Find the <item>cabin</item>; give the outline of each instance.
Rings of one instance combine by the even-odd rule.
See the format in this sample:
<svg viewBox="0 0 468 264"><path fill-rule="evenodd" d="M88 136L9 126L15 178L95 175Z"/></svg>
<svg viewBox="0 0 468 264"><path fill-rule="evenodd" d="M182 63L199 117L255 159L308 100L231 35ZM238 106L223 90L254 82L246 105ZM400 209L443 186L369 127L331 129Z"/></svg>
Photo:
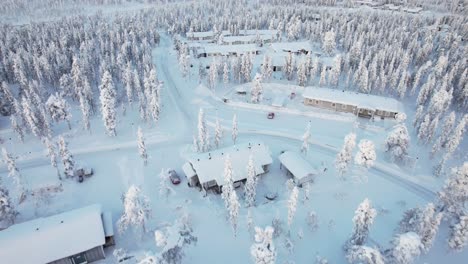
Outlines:
<svg viewBox="0 0 468 264"><path fill-rule="evenodd" d="M312 51L312 49L311 44L307 41L304 41L300 42L286 42L274 43L270 44L271 49L275 52L277 53L286 52L290 52L296 55L305 54L307 54Z"/></svg>
<svg viewBox="0 0 468 264"><path fill-rule="evenodd" d="M206 57L211 57L232 56L236 56L248 54L258 55L260 53L260 49L256 45L252 44L234 45L216 45L205 45L203 49L199 51L197 58Z"/></svg>
<svg viewBox="0 0 468 264"><path fill-rule="evenodd" d="M285 171L288 176L292 177L294 181L298 186L302 187L305 183L313 181L315 176L318 175L318 171L312 167L312 165L302 157L299 153L290 151L285 151L278 157L280 162L280 168Z"/></svg>
<svg viewBox="0 0 468 264"><path fill-rule="evenodd" d="M215 36L215 32L211 31L206 31L204 32L188 32L186 37L187 37L188 40L195 41L209 40L213 40Z"/></svg>
<svg viewBox="0 0 468 264"><path fill-rule="evenodd" d="M241 144L204 153L197 154L189 158L187 164L183 166L183 170L191 187L197 186L206 190L214 189L216 191L220 192L223 185L226 184L224 177L224 169L226 156L230 156L232 167L235 172L233 176L234 186L237 187L246 180L246 170L251 153L254 158L254 163L255 171L257 176L267 173L272 162L272 160L269 149L264 143L255 142Z"/></svg>
<svg viewBox="0 0 468 264"><path fill-rule="evenodd" d="M392 98L383 97L379 96L348 91L343 91L334 89L314 87L306 87L303 93L304 105L331 110L339 112L345 112L354 114L360 117L371 118L379 117L382 119L390 118L391 119L395 119L396 115L403 112L403 107L400 102Z"/></svg>
<svg viewBox="0 0 468 264"><path fill-rule="evenodd" d="M105 258L104 247L113 244L113 234L112 219L109 213L103 213L101 206L98 204L88 206L48 217L39 218L29 221L13 225L6 229L0 232L0 258L2 263L55 264L82 264L94 262Z"/></svg>

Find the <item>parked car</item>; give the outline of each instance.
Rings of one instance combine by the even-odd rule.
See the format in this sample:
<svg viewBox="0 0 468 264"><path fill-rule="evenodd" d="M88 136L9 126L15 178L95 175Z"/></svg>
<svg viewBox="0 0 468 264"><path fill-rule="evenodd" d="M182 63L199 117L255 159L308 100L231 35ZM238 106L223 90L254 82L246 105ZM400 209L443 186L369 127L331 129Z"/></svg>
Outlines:
<svg viewBox="0 0 468 264"><path fill-rule="evenodd" d="M273 119L275 117L275 113L271 112L269 114L268 112L267 118L269 119Z"/></svg>
<svg viewBox="0 0 468 264"><path fill-rule="evenodd" d="M77 177L78 182L83 182L85 177L91 177L94 173L93 169L85 166L78 166L74 173L74 176L78 176Z"/></svg>
<svg viewBox="0 0 468 264"><path fill-rule="evenodd" d="M172 184L176 185L180 184L181 180L181 179L175 171L176 170L170 170L168 171L169 177L170 181L171 179Z"/></svg>

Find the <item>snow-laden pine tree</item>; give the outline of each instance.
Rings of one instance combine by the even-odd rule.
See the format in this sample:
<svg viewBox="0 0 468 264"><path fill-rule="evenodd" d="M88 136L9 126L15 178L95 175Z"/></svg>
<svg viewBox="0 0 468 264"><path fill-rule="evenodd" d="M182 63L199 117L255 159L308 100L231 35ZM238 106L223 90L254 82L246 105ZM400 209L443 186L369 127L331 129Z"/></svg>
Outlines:
<svg viewBox="0 0 468 264"><path fill-rule="evenodd" d="M274 229L268 225L265 229L260 228L255 226L255 243L251 246L250 251L253 260L255 264L274 264L276 260L276 256L277 254L273 242L273 237Z"/></svg>
<svg viewBox="0 0 468 264"><path fill-rule="evenodd" d="M257 179L255 170L254 159L252 152L249 157L249 159L247 167L247 178L245 186L245 198L246 206L248 207L255 206L255 203Z"/></svg>
<svg viewBox="0 0 468 264"><path fill-rule="evenodd" d="M297 205L299 196L299 190L297 186L294 186L291 192L288 202L288 227L290 228L292 223L297 209Z"/></svg>
<svg viewBox="0 0 468 264"><path fill-rule="evenodd" d="M18 214L15 208L13 202L12 204L11 199L7 190L5 189L0 185L0 228L4 229L8 227L14 223L17 214Z"/></svg>
<svg viewBox="0 0 468 264"><path fill-rule="evenodd" d="M222 138L223 134L223 130L220 124L218 117L217 116L215 123L215 134L214 139L215 147L218 148L219 148Z"/></svg>
<svg viewBox="0 0 468 264"><path fill-rule="evenodd" d="M268 80L271 78L273 71L272 65L272 61L271 57L266 54L265 54L263 58L263 62L261 68L262 79L264 80Z"/></svg>
<svg viewBox="0 0 468 264"><path fill-rule="evenodd" d="M459 221L451 228L451 232L450 237L448 242L449 246L452 250L460 252L461 251L468 245L468 215L464 215L459 217Z"/></svg>
<svg viewBox="0 0 468 264"><path fill-rule="evenodd" d="M215 90L215 86L217 82L218 76L218 74L217 63L215 59L213 59L211 65L210 63L209 74L209 88L213 91Z"/></svg>
<svg viewBox="0 0 468 264"><path fill-rule="evenodd" d="M326 65L322 65L322 68L320 74L319 84L320 86L324 86L326 84L327 80L326 78L327 74Z"/></svg>
<svg viewBox="0 0 468 264"><path fill-rule="evenodd" d="M237 234L238 226L238 221L240 205L239 199L234 189L229 196L230 201L229 204L230 204L229 209L229 219L231 223L234 232L234 236L238 235Z"/></svg>
<svg viewBox="0 0 468 264"><path fill-rule="evenodd" d="M468 114L465 114L460 120L453 132L446 142L445 146L447 150L447 155L449 156L453 154L460 144L463 139L467 123L468 123Z"/></svg>
<svg viewBox="0 0 468 264"><path fill-rule="evenodd" d="M234 143L235 144L236 144L238 133L238 126L237 115L236 113L233 117L232 126L232 139Z"/></svg>
<svg viewBox="0 0 468 264"><path fill-rule="evenodd" d="M263 91L263 89L261 81L261 75L257 73L254 78L252 85L251 92L251 102L254 103L258 103L262 101Z"/></svg>
<svg viewBox="0 0 468 264"><path fill-rule="evenodd" d="M370 227L373 223L376 216L377 216L377 212L372 206L370 200L366 198L358 207L353 218L353 233L347 243L347 249L355 245L358 246L362 246L366 242L369 232Z"/></svg>
<svg viewBox="0 0 468 264"><path fill-rule="evenodd" d="M455 123L456 116L454 111L452 111L445 119L442 129L442 130L439 136L433 146L431 152L431 157L435 157L434 156L441 148L445 148L451 132Z"/></svg>
<svg viewBox="0 0 468 264"><path fill-rule="evenodd" d="M204 110L201 108L199 109L198 120L198 146L200 151L203 152L207 151L208 146L207 137L207 128L205 118Z"/></svg>
<svg viewBox="0 0 468 264"><path fill-rule="evenodd" d="M64 172L67 178L69 177L73 177L74 175L74 166L75 164L74 159L72 155L69 151L68 149L68 145L63 136L59 136L58 144L59 148L59 152L64 168Z"/></svg>
<svg viewBox="0 0 468 264"><path fill-rule="evenodd" d="M310 129L311 131L311 123L309 120L308 126L307 124L306 130L303 136L302 137L303 142L301 148L301 153L304 153L306 156L309 150L309 142L311 134Z"/></svg>
<svg viewBox="0 0 468 264"><path fill-rule="evenodd" d="M33 109L31 101L26 98L27 97L22 97L22 100L21 104L23 111L23 115L28 126L30 130L36 137L40 137L43 133L38 125L39 121L37 116Z"/></svg>
<svg viewBox="0 0 468 264"><path fill-rule="evenodd" d="M294 69L294 62L293 55L290 51L286 56L285 61L285 65L284 63L283 69L285 77L289 80L292 80Z"/></svg>
<svg viewBox="0 0 468 264"><path fill-rule="evenodd" d="M352 247L348 249L346 256L347 259L349 263L375 264L384 264L385 260L381 253L377 248L373 248L366 246L352 246Z"/></svg>
<svg viewBox="0 0 468 264"><path fill-rule="evenodd" d="M15 159L3 146L2 148L2 156L3 162L7 165L8 171L8 176L12 178L15 182L19 182L20 184L20 179L21 175L18 168L17 167Z"/></svg>
<svg viewBox="0 0 468 264"><path fill-rule="evenodd" d="M20 125L16 116L16 114L11 114L10 116L11 126L16 133L21 142L24 142L24 134L22 126Z"/></svg>
<svg viewBox="0 0 468 264"><path fill-rule="evenodd" d="M142 227L142 236L146 231L146 224L149 219L151 215L151 208L148 199L136 185L131 185L128 190L124 196L123 201L124 210L122 215L119 219L117 223L118 229L121 234L131 226L137 228Z"/></svg>
<svg viewBox="0 0 468 264"><path fill-rule="evenodd" d="M139 106L138 104L139 110L140 118L145 121L147 121L148 117L147 106L147 99L142 87L141 84L140 78L137 71L135 70L134 69L133 78L134 88L138 98Z"/></svg>
<svg viewBox="0 0 468 264"><path fill-rule="evenodd" d="M229 82L229 69L227 61L224 62L223 71L223 81L225 87Z"/></svg>
<svg viewBox="0 0 468 264"><path fill-rule="evenodd" d="M62 96L61 94L57 93L54 95L55 94L50 95L50 96L46 102L46 106L48 111L52 118L55 122L66 121L68 125L69 129L71 129L70 121L71 119L70 106L67 102Z"/></svg>
<svg viewBox="0 0 468 264"><path fill-rule="evenodd" d="M356 154L355 158L354 160L356 164L362 166L366 168L369 168L373 166L375 161L377 157L376 156L375 147L373 142L369 140L364 139L360 141L358 146L359 150Z"/></svg>
<svg viewBox="0 0 468 264"><path fill-rule="evenodd" d="M391 155L392 160L400 161L404 161L408 154L408 150L410 141L410 137L407 129L404 124L397 124L389 134L385 142L385 151Z"/></svg>
<svg viewBox="0 0 468 264"><path fill-rule="evenodd" d="M339 174L341 179L344 179L344 174L348 171L348 167L352 160L352 152L356 145L356 135L353 133L349 133L351 134L346 135L344 139L344 144L340 152L337 154L335 162L335 167L337 170Z"/></svg>
<svg viewBox="0 0 468 264"><path fill-rule="evenodd" d="M305 86L307 82L307 70L305 61L304 60L300 62L297 69L297 84L300 86Z"/></svg>
<svg viewBox="0 0 468 264"><path fill-rule="evenodd" d="M47 156L49 157L52 168L53 167L56 169L58 178L61 179L61 175L59 169L58 170L57 158L58 160L55 143L52 142L49 138L45 138L45 143L47 150Z"/></svg>
<svg viewBox="0 0 468 264"><path fill-rule="evenodd" d="M144 136L141 127L138 127L137 134L137 141L139 154L142 159L143 159L145 167L147 164L147 160L148 156L145 143Z"/></svg>
<svg viewBox="0 0 468 264"><path fill-rule="evenodd" d="M127 98L127 100L130 106L132 106L133 101L134 89L133 75L132 66L130 62L127 62L125 69L123 71L123 84L125 85L125 89Z"/></svg>
<svg viewBox="0 0 468 264"><path fill-rule="evenodd" d="M150 98L148 98L149 101L148 110L151 117L156 124L159 119L160 111L161 111L160 100L160 96L163 84L160 81L152 90L150 93Z"/></svg>
<svg viewBox="0 0 468 264"><path fill-rule="evenodd" d="M389 258L391 262L397 264L409 264L413 263L414 259L420 255L422 246L420 238L416 233L412 232L407 232L409 233L405 233L397 235L392 242L393 246Z"/></svg>
<svg viewBox="0 0 468 264"><path fill-rule="evenodd" d="M101 85L99 86L100 92L101 111L106 131L109 136L116 136L116 93L111 74L107 71L105 71L101 81Z"/></svg>
<svg viewBox="0 0 468 264"><path fill-rule="evenodd" d="M92 94L90 85L87 79L86 79L84 80L83 81L83 91L89 91L91 94L87 94L84 92L79 93L79 97L80 109L82 113L82 119L85 130L89 131L90 129L90 120L89 120L91 113L91 108L93 107Z"/></svg>
<svg viewBox="0 0 468 264"><path fill-rule="evenodd" d="M160 198L164 198L167 203L168 199L169 196L173 191L169 185L170 177L170 173L168 169L162 169L159 175L159 194Z"/></svg>
<svg viewBox="0 0 468 264"><path fill-rule="evenodd" d="M440 192L438 192L438 196L439 202L442 206L442 210L446 213L454 217L458 217L464 214L465 210L465 205L468 201L468 162L465 162L462 166L452 169L450 178L446 182L444 186Z"/></svg>
<svg viewBox="0 0 468 264"><path fill-rule="evenodd" d="M326 54L331 55L335 49L336 47L336 35L334 29L331 29L331 30L325 33L322 40L322 52L323 50Z"/></svg>

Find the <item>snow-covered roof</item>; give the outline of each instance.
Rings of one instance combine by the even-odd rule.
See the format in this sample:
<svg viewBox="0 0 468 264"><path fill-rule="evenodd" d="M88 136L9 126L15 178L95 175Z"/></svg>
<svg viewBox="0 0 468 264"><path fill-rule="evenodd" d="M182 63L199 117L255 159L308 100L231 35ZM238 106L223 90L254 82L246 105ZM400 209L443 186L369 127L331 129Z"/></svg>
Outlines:
<svg viewBox="0 0 468 264"><path fill-rule="evenodd" d="M103 224L101 218L102 209L100 205L97 204L44 218L39 218L34 220L14 225L0 232L0 263L15 263L42 264L47 263L67 257L96 247L105 244L105 240Z"/></svg>
<svg viewBox="0 0 468 264"><path fill-rule="evenodd" d="M187 178L190 178L196 175L196 174L189 162L187 162L183 164L182 169Z"/></svg>
<svg viewBox="0 0 468 264"><path fill-rule="evenodd" d="M303 97L306 98L314 99L331 102L355 106L361 108L376 110L381 110L393 112L401 112L403 108L400 102L392 98L368 94L359 93L350 91L345 91L334 89L314 87L306 87L303 93Z"/></svg>
<svg viewBox="0 0 468 264"><path fill-rule="evenodd" d="M233 43L238 41L246 43L253 42L255 42L257 37L256 35L247 35L243 36L229 36L223 37L222 41L226 43ZM259 35L258 37L262 40L264 41L273 39L273 36L269 35Z"/></svg>
<svg viewBox="0 0 468 264"><path fill-rule="evenodd" d="M296 52L303 51L308 51L306 52L312 51L312 49L311 44L307 41L303 41L301 42L286 42L272 43L271 46L272 49L277 52L286 51Z"/></svg>
<svg viewBox="0 0 468 264"><path fill-rule="evenodd" d="M228 55L231 53L243 54L244 53L252 53L258 51L259 49L256 45L252 44L242 44L240 45L206 45L205 44L204 49L207 54L215 54Z"/></svg>
<svg viewBox="0 0 468 264"><path fill-rule="evenodd" d="M106 237L114 236L113 224L112 217L112 213L108 211L104 212L103 212L101 217L102 217L103 226L104 228L104 232Z"/></svg>
<svg viewBox="0 0 468 264"><path fill-rule="evenodd" d="M403 10L402 11L410 13L419 13L424 9L420 7L405 7L401 9Z"/></svg>
<svg viewBox="0 0 468 264"><path fill-rule="evenodd" d="M309 177L312 175L316 175L318 174L317 170L313 168L311 164L303 158L296 152L288 151L286 151L283 153L278 157L283 166L287 168L294 176L296 179L300 180L304 178Z"/></svg>
<svg viewBox="0 0 468 264"><path fill-rule="evenodd" d="M245 143L217 150L211 152L203 153L192 156L189 160L198 177L201 184L215 180L218 185L221 186L225 184L224 175L225 159L228 154L231 160L232 166L234 173L233 178L234 182L245 179L247 174L247 167L250 154L252 153L253 157L255 170L257 175L264 173L262 166L267 165L272 163L272 160L269 149L265 144L259 142Z"/></svg>
<svg viewBox="0 0 468 264"><path fill-rule="evenodd" d="M199 38L213 37L214 36L214 32L212 31L207 31L203 32L191 32L187 33L187 35L188 37Z"/></svg>

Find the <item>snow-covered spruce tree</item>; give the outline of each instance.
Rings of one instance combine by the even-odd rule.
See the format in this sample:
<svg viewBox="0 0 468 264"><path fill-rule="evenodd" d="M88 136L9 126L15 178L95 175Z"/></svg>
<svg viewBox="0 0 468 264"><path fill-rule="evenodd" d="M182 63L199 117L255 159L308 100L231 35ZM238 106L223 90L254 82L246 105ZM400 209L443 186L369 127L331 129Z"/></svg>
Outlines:
<svg viewBox="0 0 468 264"><path fill-rule="evenodd" d="M245 198L246 206L248 207L255 206L255 201L257 180L254 163L254 158L252 152L249 157L249 159L247 167L247 178L245 186Z"/></svg>
<svg viewBox="0 0 468 264"><path fill-rule="evenodd" d="M138 127L137 134L137 141L139 154L142 159L143 159L145 167L147 164L147 160L148 156L145 143L144 136L141 127Z"/></svg>
<svg viewBox="0 0 468 264"><path fill-rule="evenodd" d="M223 134L223 130L220 124L218 117L217 116L215 123L215 135L214 139L215 147L218 148L219 148L222 138Z"/></svg>
<svg viewBox="0 0 468 264"><path fill-rule="evenodd" d="M341 179L344 179L344 175L347 171L348 167L351 162L352 158L352 152L356 145L356 135L353 133L349 133L351 134L346 135L344 139L344 144L340 152L337 154L335 162L335 167L337 170L339 174Z"/></svg>
<svg viewBox="0 0 468 264"><path fill-rule="evenodd" d="M84 80L83 81L83 92L79 93L79 97L80 109L82 113L82 119L85 130L90 131L90 120L89 120L93 106L93 102L91 98L92 96L91 88L89 83L87 79L86 79ZM88 89L90 94L86 94L85 91L88 91ZM94 109L93 112L94 114Z"/></svg>
<svg viewBox="0 0 468 264"><path fill-rule="evenodd" d="M274 229L268 225L265 229L260 228L255 226L255 243L251 246L250 251L253 260L255 264L274 264L276 260L276 256L277 254L273 242L273 237Z"/></svg>
<svg viewBox="0 0 468 264"><path fill-rule="evenodd" d="M71 119L70 106L67 102L62 96L61 94L57 93L54 95L55 94L50 95L50 96L46 102L46 107L52 118L57 123L62 121L66 121L68 125L69 129L71 129L70 121Z"/></svg>
<svg viewBox="0 0 468 264"><path fill-rule="evenodd" d="M463 139L467 123L468 123L468 114L465 114L460 120L459 122L455 128L452 134L448 139L446 143L447 155L451 156L455 151L458 147Z"/></svg>
<svg viewBox="0 0 468 264"><path fill-rule="evenodd" d="M122 233L126 230L131 226L138 227L142 227L142 236L146 231L146 224L151 214L151 208L148 199L136 185L132 185L128 190L123 198L123 202L124 210L122 215L118 221L117 224L119 232Z"/></svg>
<svg viewBox="0 0 468 264"><path fill-rule="evenodd" d="M127 62L125 69L123 71L123 76L122 74L123 79L123 83L125 87L126 97L127 95L127 100L129 105L132 106L133 100L134 91L133 72L131 62Z"/></svg>
<svg viewBox="0 0 468 264"><path fill-rule="evenodd" d="M160 179L159 186L159 196L167 201L169 196L172 192L173 191L169 185L170 178L169 171L168 169L162 169L159 175L159 181Z"/></svg>
<svg viewBox="0 0 468 264"><path fill-rule="evenodd" d="M322 68L320 74L319 85L321 86L325 86L325 85L327 81L326 77L327 75L326 65L322 65Z"/></svg>
<svg viewBox="0 0 468 264"><path fill-rule="evenodd" d="M257 73L254 78L251 91L251 102L254 103L259 103L262 101L263 89L261 81L261 75Z"/></svg>
<svg viewBox="0 0 468 264"><path fill-rule="evenodd" d="M263 62L261 68L262 79L264 80L268 80L271 78L273 71L272 65L272 61L271 57L266 54L265 54L263 58Z"/></svg>
<svg viewBox="0 0 468 264"><path fill-rule="evenodd" d="M136 92L139 104L138 105L140 117L142 120L147 121L148 117L147 106L147 99L142 87L141 84L140 78L137 71L135 70L134 69L133 76L133 80L135 92Z"/></svg>
<svg viewBox="0 0 468 264"><path fill-rule="evenodd" d="M370 227L373 223L376 216L377 216L377 212L372 206L370 200L366 198L358 207L353 218L353 233L349 240L347 241L346 248L350 248L353 246L362 246L366 242L369 232Z"/></svg>
<svg viewBox="0 0 468 264"><path fill-rule="evenodd" d="M443 125L441 133L434 144L431 151L431 157L434 157L435 154L440 151L441 148L445 148L451 132L455 123L456 116L454 111L452 111L445 119L445 121Z"/></svg>
<svg viewBox="0 0 468 264"><path fill-rule="evenodd" d="M407 129L404 124L397 124L389 134L385 142L385 151L391 155L392 160L400 161L404 161L408 154L408 150L410 141L410 137Z"/></svg>
<svg viewBox="0 0 468 264"><path fill-rule="evenodd" d="M21 182L20 179L21 176L18 168L17 168L15 160L13 156L3 147L2 148L2 157L4 162L7 166L8 170L8 176L12 178L14 181L19 183Z"/></svg>
<svg viewBox="0 0 468 264"><path fill-rule="evenodd" d="M49 138L45 138L45 140L44 142L46 146L47 150L47 156L49 157L52 168L53 167L56 169L58 178L61 180L61 176L60 171L58 168L57 159L58 159L56 149L55 143L52 142Z"/></svg>
<svg viewBox="0 0 468 264"><path fill-rule="evenodd" d="M224 185L222 185L222 192L221 196L224 201L226 208L228 212L230 221L235 235L237 234L237 222L240 204L238 200L237 194L235 192L233 184L233 176L234 172L232 168L231 158L229 154L227 154L225 159L224 172Z"/></svg>
<svg viewBox="0 0 468 264"><path fill-rule="evenodd" d="M468 162L465 162L462 166L452 169L450 178L446 182L444 186L440 192L438 192L438 200L442 207L442 211L456 218L464 214L465 210L466 210L465 205L468 201Z"/></svg>
<svg viewBox="0 0 468 264"><path fill-rule="evenodd" d="M26 98L27 97L22 97L22 100L21 104L23 111L23 115L28 126L30 130L36 137L40 137L43 133L38 125L39 121L37 116L33 109L31 101Z"/></svg>
<svg viewBox="0 0 468 264"><path fill-rule="evenodd" d="M68 149L68 145L63 136L59 136L59 140L58 142L59 148L59 152L65 170L65 174L67 178L69 177L73 177L74 175L74 166L75 164L74 159L72 155L69 151Z"/></svg>
<svg viewBox="0 0 468 264"><path fill-rule="evenodd" d="M331 55L335 49L336 47L336 35L333 28L331 30L325 33L323 38L322 41L322 52L323 50L326 54Z"/></svg>
<svg viewBox="0 0 468 264"><path fill-rule="evenodd" d="M303 136L302 137L303 142L301 148L301 153L304 153L306 156L309 150L309 142L311 134L310 130L311 128L311 123L309 120L308 126L307 124L306 130Z"/></svg>
<svg viewBox="0 0 468 264"><path fill-rule="evenodd" d="M0 228L4 229L13 224L15 220L17 214L18 214L13 204L9 195L8 191L5 189L0 185Z"/></svg>
<svg viewBox="0 0 468 264"><path fill-rule="evenodd" d="M103 119L107 134L110 136L116 136L116 93L113 82L112 77L109 71L105 71L99 88L100 90L100 96L102 117Z"/></svg>
<svg viewBox="0 0 468 264"><path fill-rule="evenodd" d="M238 133L238 124L237 117L236 113L233 117L232 126L232 139L234 143L235 144L236 144Z"/></svg>
<svg viewBox="0 0 468 264"><path fill-rule="evenodd" d="M160 96L162 88L162 83L160 82L151 90L150 95L149 99L148 97L149 103L148 110L151 117L156 124L159 119L160 111L161 111L160 100Z"/></svg>
<svg viewBox="0 0 468 264"><path fill-rule="evenodd" d="M207 144L208 146L207 137L207 128L205 118L204 110L201 108L199 109L198 120L198 146L200 151L203 152L207 151Z"/></svg>
<svg viewBox="0 0 468 264"><path fill-rule="evenodd" d="M359 142L358 148L359 146L359 150L356 155L354 160L356 164L362 166L366 168L369 168L373 166L376 159L376 155L374 143L373 142L369 140L364 139Z"/></svg>
<svg viewBox="0 0 468 264"><path fill-rule="evenodd" d="M294 69L294 62L293 55L290 51L286 56L285 61L285 63L283 67L285 76L288 80L292 80Z"/></svg>
<svg viewBox="0 0 468 264"><path fill-rule="evenodd" d="M226 86L229 82L229 69L227 61L224 62L223 71L223 81L225 88Z"/></svg>
<svg viewBox="0 0 468 264"><path fill-rule="evenodd" d="M215 59L213 59L211 65L210 63L209 74L209 88L213 91L215 90L215 86L217 82L218 78L218 74L217 63Z"/></svg>
<svg viewBox="0 0 468 264"><path fill-rule="evenodd" d="M460 252L461 251L468 245L468 215L464 215L459 217L459 221L452 227L451 228L451 232L450 237L448 242L449 246L452 250Z"/></svg>
<svg viewBox="0 0 468 264"><path fill-rule="evenodd" d="M290 228L296 212L297 208L298 199L299 195L299 190L297 186L294 186L294 187L291 192L288 202L288 227Z"/></svg>
<svg viewBox="0 0 468 264"><path fill-rule="evenodd" d="M401 234L397 235L392 242L393 247L390 253L389 260L390 258L391 263L400 264L409 264L413 263L414 259L420 255L422 246L420 238L416 233L412 232L408 232Z"/></svg>
<svg viewBox="0 0 468 264"><path fill-rule="evenodd" d="M384 258L381 253L377 248L373 248L366 246L352 246L348 251L346 255L346 257L349 263L373 264L383 264L385 263Z"/></svg>
<svg viewBox="0 0 468 264"><path fill-rule="evenodd" d="M11 125L13 129L16 133L21 142L25 143L24 142L24 134L22 126L18 123L18 118L17 120L16 114L11 114L10 117Z"/></svg>
<svg viewBox="0 0 468 264"><path fill-rule="evenodd" d="M307 82L307 72L306 63L304 60L300 62L297 69L297 84L300 86L305 86Z"/></svg>

